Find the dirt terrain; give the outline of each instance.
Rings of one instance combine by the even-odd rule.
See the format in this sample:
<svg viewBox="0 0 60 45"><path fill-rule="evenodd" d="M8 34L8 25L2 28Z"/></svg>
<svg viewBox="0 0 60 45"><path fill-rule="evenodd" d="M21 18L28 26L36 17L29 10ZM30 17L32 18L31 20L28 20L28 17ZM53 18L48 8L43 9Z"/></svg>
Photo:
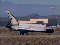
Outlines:
<svg viewBox="0 0 60 45"><path fill-rule="evenodd" d="M60 38L59 37L51 38L47 37L49 38L45 37L0 37L0 45L60 45Z"/></svg>
<svg viewBox="0 0 60 45"><path fill-rule="evenodd" d="M20 31L10 31L8 28L4 27L0 27L0 35L20 35Z"/></svg>
<svg viewBox="0 0 60 45"><path fill-rule="evenodd" d="M33 32L29 32L29 35L24 34L26 35L20 35L20 32L18 31L11 31L7 28L3 27L0 27L0 45L60 45L60 29L58 28L54 28L55 32L50 34L49 32L49 34L47 33L34 32L32 33ZM33 33L34 33L34 34L33 35Z"/></svg>

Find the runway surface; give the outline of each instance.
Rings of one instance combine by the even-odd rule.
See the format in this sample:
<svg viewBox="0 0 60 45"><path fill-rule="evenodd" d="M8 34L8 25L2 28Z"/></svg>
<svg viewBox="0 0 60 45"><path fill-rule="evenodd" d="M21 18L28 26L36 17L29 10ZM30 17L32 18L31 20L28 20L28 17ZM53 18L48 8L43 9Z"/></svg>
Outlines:
<svg viewBox="0 0 60 45"><path fill-rule="evenodd" d="M52 38L56 37L60 37L60 35L0 35L0 37L48 37Z"/></svg>

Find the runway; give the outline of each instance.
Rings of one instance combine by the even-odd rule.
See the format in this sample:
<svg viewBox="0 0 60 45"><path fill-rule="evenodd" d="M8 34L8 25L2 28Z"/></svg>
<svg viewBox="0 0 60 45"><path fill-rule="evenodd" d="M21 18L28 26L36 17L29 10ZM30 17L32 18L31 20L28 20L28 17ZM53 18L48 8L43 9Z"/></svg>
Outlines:
<svg viewBox="0 0 60 45"><path fill-rule="evenodd" d="M60 35L0 35L0 37L50 37L48 38L60 37Z"/></svg>

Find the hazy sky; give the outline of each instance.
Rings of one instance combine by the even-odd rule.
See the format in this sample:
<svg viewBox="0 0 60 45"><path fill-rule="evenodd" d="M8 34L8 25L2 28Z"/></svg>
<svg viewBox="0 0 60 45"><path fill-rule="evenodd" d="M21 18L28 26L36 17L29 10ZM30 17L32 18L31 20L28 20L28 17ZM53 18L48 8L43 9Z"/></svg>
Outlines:
<svg viewBox="0 0 60 45"><path fill-rule="evenodd" d="M60 0L0 0L4 2L4 1L8 1L12 2L16 4L34 4L45 5L60 5Z"/></svg>

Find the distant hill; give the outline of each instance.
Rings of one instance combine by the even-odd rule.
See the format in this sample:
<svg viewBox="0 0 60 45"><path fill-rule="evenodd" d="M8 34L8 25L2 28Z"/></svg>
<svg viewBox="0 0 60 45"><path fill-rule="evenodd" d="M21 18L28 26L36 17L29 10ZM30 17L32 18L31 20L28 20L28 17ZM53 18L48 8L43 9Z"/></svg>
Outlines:
<svg viewBox="0 0 60 45"><path fill-rule="evenodd" d="M20 17L16 17L18 21L19 20L25 20L36 19L45 18L43 19L53 18L58 19L56 20L60 21L60 15L55 15L45 16L41 16L37 14L31 14L26 16Z"/></svg>
<svg viewBox="0 0 60 45"><path fill-rule="evenodd" d="M45 19L50 18L56 18L59 22L60 20L60 15L55 15L45 16L41 16L37 14L28 14L30 15L20 17L16 17L17 20L25 20L36 19L45 18L43 19L47 18ZM1 17L1 20L9 20L9 18L7 17Z"/></svg>
<svg viewBox="0 0 60 45"><path fill-rule="evenodd" d="M34 19L38 19L40 16L37 14L31 14L26 16L25 16L18 18L20 17L17 17L18 21L19 19L22 20L27 20Z"/></svg>

